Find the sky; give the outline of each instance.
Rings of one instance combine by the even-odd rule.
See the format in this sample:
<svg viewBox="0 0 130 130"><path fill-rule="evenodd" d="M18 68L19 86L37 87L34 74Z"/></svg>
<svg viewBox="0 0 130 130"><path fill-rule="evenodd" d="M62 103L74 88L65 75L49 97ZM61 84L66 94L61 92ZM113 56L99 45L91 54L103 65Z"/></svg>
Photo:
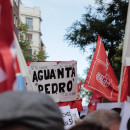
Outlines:
<svg viewBox="0 0 130 130"><path fill-rule="evenodd" d="M69 45L64 39L64 35L67 33L66 29L72 25L72 23L76 21L77 20L81 20L82 14L86 13L85 12L85 7L90 5L94 5L95 1L96 0L21 0L24 5L28 7L32 7L37 6L40 8L41 12L42 22L41 24L42 40L46 48L46 52L49 57L48 56L47 61L68 61L73 60L77 61L77 74L84 78L86 78L87 74L84 73L84 71L89 65L87 61L86 62L86 58L89 54L88 48L86 48L86 52L83 53L80 49Z"/></svg>

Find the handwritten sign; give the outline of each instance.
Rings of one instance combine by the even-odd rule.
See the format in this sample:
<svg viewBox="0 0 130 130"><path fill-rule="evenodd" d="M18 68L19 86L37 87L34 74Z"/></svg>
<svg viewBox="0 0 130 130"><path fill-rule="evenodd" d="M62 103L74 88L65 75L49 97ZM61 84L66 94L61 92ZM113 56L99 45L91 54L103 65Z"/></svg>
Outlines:
<svg viewBox="0 0 130 130"><path fill-rule="evenodd" d="M73 120L75 121L80 118L79 117L79 116L77 108L73 108L75 109L70 109Z"/></svg>
<svg viewBox="0 0 130 130"><path fill-rule="evenodd" d="M57 65L57 62L31 62L29 66L29 71L31 76L32 82L34 86L34 90L37 92L44 93L50 95L56 102L63 101L71 101L76 100L77 94L77 62L75 61L67 61L65 62L59 62ZM27 88L29 83L26 84Z"/></svg>
<svg viewBox="0 0 130 130"><path fill-rule="evenodd" d="M65 106L63 107L59 107L61 111L64 122L64 128L66 129L70 129L73 125L74 127L75 123L71 114L71 111L70 106Z"/></svg>

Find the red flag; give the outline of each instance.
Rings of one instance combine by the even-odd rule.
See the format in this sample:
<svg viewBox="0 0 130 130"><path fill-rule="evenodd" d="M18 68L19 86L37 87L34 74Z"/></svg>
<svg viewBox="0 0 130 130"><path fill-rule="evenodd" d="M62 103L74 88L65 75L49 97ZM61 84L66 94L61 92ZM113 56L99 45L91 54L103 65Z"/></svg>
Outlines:
<svg viewBox="0 0 130 130"><path fill-rule="evenodd" d="M97 104L98 103L102 103L102 96L99 94L95 92L94 92L92 96L88 105L89 111L88 113L90 113L96 110Z"/></svg>
<svg viewBox="0 0 130 130"><path fill-rule="evenodd" d="M92 62L86 79L84 85L84 87L91 91L94 91L102 95L102 97L104 97L111 101L117 101L118 97L118 86L117 88L118 82L115 75L113 70L108 60L104 46L100 36L98 36L98 39L96 48Z"/></svg>
<svg viewBox="0 0 130 130"><path fill-rule="evenodd" d="M16 77L15 70L16 66L15 61L16 56L15 49L13 33L13 28L12 13L12 9L11 5L10 0L0 0L0 92L7 91L7 90L11 90L16 87Z"/></svg>
<svg viewBox="0 0 130 130"><path fill-rule="evenodd" d="M78 87L78 92L80 92L81 87L82 83L82 79L79 84L78 82L78 84L77 89Z"/></svg>
<svg viewBox="0 0 130 130"><path fill-rule="evenodd" d="M19 73L21 73L20 68L17 57L16 58L16 75Z"/></svg>
<svg viewBox="0 0 130 130"><path fill-rule="evenodd" d="M120 102L121 101L122 102L127 101L127 96L129 96L130 98L130 89L128 89L128 86L130 86L130 66L125 66L124 69L122 83L121 96Z"/></svg>

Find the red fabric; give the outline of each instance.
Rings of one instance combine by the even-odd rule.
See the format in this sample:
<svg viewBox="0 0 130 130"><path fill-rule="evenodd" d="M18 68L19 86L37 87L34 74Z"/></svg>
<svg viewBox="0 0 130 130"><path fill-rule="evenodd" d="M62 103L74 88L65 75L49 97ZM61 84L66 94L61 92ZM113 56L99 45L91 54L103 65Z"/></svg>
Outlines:
<svg viewBox="0 0 130 130"><path fill-rule="evenodd" d="M92 96L88 105L89 111L88 113L90 113L96 110L97 103L102 103L102 96L99 94L95 92L94 92Z"/></svg>
<svg viewBox="0 0 130 130"><path fill-rule="evenodd" d="M16 74L19 73L20 73L20 69L17 57L16 60Z"/></svg>
<svg viewBox="0 0 130 130"><path fill-rule="evenodd" d="M64 61L26 61L27 66L29 66L31 62L56 62L58 65L60 62L64 62ZM74 61L73 59L72 61ZM65 61L66 62L66 61Z"/></svg>
<svg viewBox="0 0 130 130"><path fill-rule="evenodd" d="M121 97L120 101L122 102L127 101L127 96L130 96L130 89L128 89L129 87L127 86L130 86L130 66L125 66L124 69L122 81L121 95Z"/></svg>
<svg viewBox="0 0 130 130"><path fill-rule="evenodd" d="M69 105L71 109L76 108L77 108L78 112L81 112L83 109L82 104L82 100L75 100L75 101L61 102L56 103L61 107L62 106L68 106Z"/></svg>
<svg viewBox="0 0 130 130"><path fill-rule="evenodd" d="M14 86L15 81L16 81L15 58L16 58L15 51L14 39L13 34L12 11L12 7L10 1L11 0L0 0L0 92L6 91L8 90L12 90Z"/></svg>
<svg viewBox="0 0 130 130"><path fill-rule="evenodd" d="M75 100L75 101L61 102L56 103L61 107L62 106L68 106L69 105L71 109L76 108L77 108L78 112L81 112L83 109L82 104L82 100ZM79 92L80 92L80 88L81 88L82 81L79 81L81 82L77 85L78 91Z"/></svg>
<svg viewBox="0 0 130 130"><path fill-rule="evenodd" d="M78 92L80 92L81 87L82 83L82 79L79 84L78 82L78 84L77 89L78 87Z"/></svg>
<svg viewBox="0 0 130 130"><path fill-rule="evenodd" d="M29 66L31 62L30 61L26 61L27 66Z"/></svg>
<svg viewBox="0 0 130 130"><path fill-rule="evenodd" d="M111 101L117 101L118 97L118 86L117 88L118 83L117 79L111 66L108 60L104 46L100 36L98 36L98 39L96 48L92 62L86 79L84 85L85 88L91 91L95 91L104 97Z"/></svg>
<svg viewBox="0 0 130 130"><path fill-rule="evenodd" d="M130 66L126 66L128 67L128 95L130 98Z"/></svg>

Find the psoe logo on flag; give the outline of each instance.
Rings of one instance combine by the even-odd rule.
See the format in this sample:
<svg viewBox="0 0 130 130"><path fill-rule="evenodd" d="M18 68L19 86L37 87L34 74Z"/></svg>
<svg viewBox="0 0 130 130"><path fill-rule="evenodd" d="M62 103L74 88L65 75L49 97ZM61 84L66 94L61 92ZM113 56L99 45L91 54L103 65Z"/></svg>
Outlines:
<svg viewBox="0 0 130 130"><path fill-rule="evenodd" d="M113 70L109 62L104 46L100 36L99 34L97 44L93 58L88 74L84 84L84 87L90 90L91 91L95 91L104 97L110 100L111 101L117 101L118 95L118 86L117 88L118 82L115 75Z"/></svg>
<svg viewBox="0 0 130 130"><path fill-rule="evenodd" d="M114 86L112 86L112 82L113 82L109 75L111 75L111 72L110 65L108 65L108 69L106 71L106 67L105 63L101 62L98 60L96 60L94 64L93 68L90 74L90 76L88 82L88 87L89 87L101 93L106 96L106 97L111 98L113 94Z"/></svg>
<svg viewBox="0 0 130 130"><path fill-rule="evenodd" d="M100 83L105 87L109 87L112 81L112 79L109 79L106 73L105 77L104 75L102 75L99 71L96 75L96 80Z"/></svg>

